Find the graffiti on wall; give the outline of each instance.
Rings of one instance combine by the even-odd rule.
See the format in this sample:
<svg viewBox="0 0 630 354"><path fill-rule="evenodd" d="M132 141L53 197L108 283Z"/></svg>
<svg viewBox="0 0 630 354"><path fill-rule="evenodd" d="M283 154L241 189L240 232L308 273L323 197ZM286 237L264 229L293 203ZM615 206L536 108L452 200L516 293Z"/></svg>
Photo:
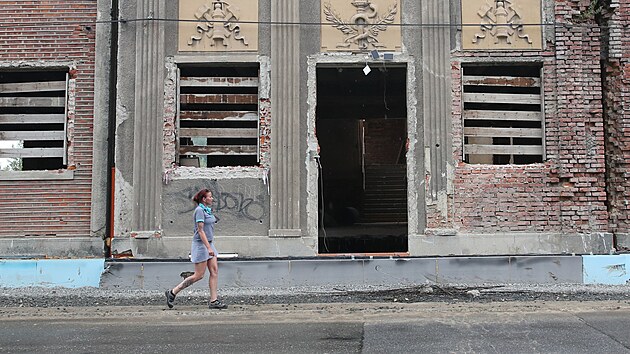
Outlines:
<svg viewBox="0 0 630 354"><path fill-rule="evenodd" d="M208 188L212 192L214 199L214 203L211 208L218 212L217 219L220 219L220 216L228 213L233 215L238 218L242 218L253 221L259 221L264 219L267 215L264 190L259 190L253 186L239 185L231 189L223 188L216 182L204 184L194 184L165 195L167 204L170 199L174 205L182 204L190 206L178 212L178 214L189 214L196 208L191 201L195 193L204 188Z"/></svg>

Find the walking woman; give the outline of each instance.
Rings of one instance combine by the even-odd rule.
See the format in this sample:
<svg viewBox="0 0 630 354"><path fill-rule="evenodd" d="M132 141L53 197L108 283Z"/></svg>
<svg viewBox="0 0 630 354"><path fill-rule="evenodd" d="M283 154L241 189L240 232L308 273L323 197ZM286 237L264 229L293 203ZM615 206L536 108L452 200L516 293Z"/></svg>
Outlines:
<svg viewBox="0 0 630 354"><path fill-rule="evenodd" d="M165 292L167 307L173 308L176 295L182 290L203 278L206 267L210 273L209 285L210 293L209 309L224 309L228 306L220 301L217 294L218 278L218 264L217 260L218 254L213 242L214 234L214 226L216 219L210 207L213 201L213 197L211 191L207 189L202 189L193 197L193 201L197 204L194 214L194 234L191 249L191 260L194 264L194 274L184 279L181 283L171 290Z"/></svg>

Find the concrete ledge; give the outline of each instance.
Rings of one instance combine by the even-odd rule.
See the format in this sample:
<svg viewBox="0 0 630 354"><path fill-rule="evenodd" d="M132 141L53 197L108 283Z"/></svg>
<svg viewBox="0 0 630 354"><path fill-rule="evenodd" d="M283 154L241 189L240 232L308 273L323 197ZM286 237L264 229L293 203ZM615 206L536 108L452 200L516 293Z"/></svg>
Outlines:
<svg viewBox="0 0 630 354"><path fill-rule="evenodd" d="M464 257L388 258L359 257L355 258L256 259L249 260L235 259L220 259L220 273L219 282L221 287L241 288L274 287L282 288L308 286L334 287L339 286L363 286L367 285L401 287L418 285L427 283L480 285L513 283L546 284L605 284L609 285L626 284L630 282L630 255L587 255L583 256L510 256ZM0 287L55 286L73 288L86 286L119 289L136 289L157 290L172 287L182 281L182 273L193 271L193 265L189 261L129 260L77 259L55 260L42 259L24 260L0 260ZM192 287L207 288L207 281L200 281Z"/></svg>
<svg viewBox="0 0 630 354"><path fill-rule="evenodd" d="M69 259L67 260L0 260L0 287L8 287L15 288L31 286L76 288L83 287L98 287L104 267L105 259Z"/></svg>
<svg viewBox="0 0 630 354"><path fill-rule="evenodd" d="M38 258L45 257L78 258L86 258L103 257L104 242L100 237L43 237L6 237L0 238L0 257L19 255L22 257L34 256Z"/></svg>
<svg viewBox="0 0 630 354"><path fill-rule="evenodd" d="M618 247L622 247L627 249L630 250L630 234L626 233L617 233L616 236L617 245Z"/></svg>
<svg viewBox="0 0 630 354"><path fill-rule="evenodd" d="M0 181L9 180L70 180L74 179L74 170L47 170L45 171L0 171Z"/></svg>
<svg viewBox="0 0 630 354"><path fill-rule="evenodd" d="M551 255L564 254L568 255L593 254L609 254L613 248L613 237L610 233L576 234L569 235L563 234L537 233L509 233L503 234L497 233L495 234L459 234L451 236L423 235L409 236L409 253L413 256L443 256L447 255L462 256L481 255L485 256L494 255Z"/></svg>
<svg viewBox="0 0 630 354"><path fill-rule="evenodd" d="M271 238L267 236L224 236L216 236L216 243L219 253L236 253L250 257L285 257L289 256L296 257L311 257L316 256L317 238L303 237ZM111 250L120 253L127 250L131 250L135 258L140 258L182 260L187 260L190 250L191 236L167 236L156 238L141 239L126 237L113 238Z"/></svg>
<svg viewBox="0 0 630 354"><path fill-rule="evenodd" d="M219 282L221 287L249 288L256 287L341 286L365 285L413 286L428 282L443 283L487 284L492 283L582 283L582 260L580 256L551 256L515 257L506 256L500 257L398 258L310 259L266 260L219 260ZM101 282L102 288L143 289L155 290L173 287L182 280L181 273L192 271L193 267L190 262L154 262L114 261L106 263L106 269ZM198 288L207 288L207 281L202 280L192 286Z"/></svg>

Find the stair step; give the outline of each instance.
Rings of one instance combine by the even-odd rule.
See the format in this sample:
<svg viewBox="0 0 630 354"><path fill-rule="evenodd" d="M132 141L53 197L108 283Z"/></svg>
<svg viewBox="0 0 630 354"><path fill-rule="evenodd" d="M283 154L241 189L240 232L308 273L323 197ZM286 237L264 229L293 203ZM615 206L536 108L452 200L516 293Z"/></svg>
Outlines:
<svg viewBox="0 0 630 354"><path fill-rule="evenodd" d="M401 202L406 204L407 200L407 195L402 193L397 195L392 194L382 195L365 195L363 201L364 203L369 204L380 203L384 204L393 203L401 203Z"/></svg>
<svg viewBox="0 0 630 354"><path fill-rule="evenodd" d="M406 204L402 204L390 205L367 205L362 208L363 212L371 212L369 211L376 212L385 211L402 212L406 212L407 208L406 209Z"/></svg>
<svg viewBox="0 0 630 354"><path fill-rule="evenodd" d="M407 221L407 174L406 165L371 165L365 167L365 192L363 200L361 220L368 222L403 222Z"/></svg>

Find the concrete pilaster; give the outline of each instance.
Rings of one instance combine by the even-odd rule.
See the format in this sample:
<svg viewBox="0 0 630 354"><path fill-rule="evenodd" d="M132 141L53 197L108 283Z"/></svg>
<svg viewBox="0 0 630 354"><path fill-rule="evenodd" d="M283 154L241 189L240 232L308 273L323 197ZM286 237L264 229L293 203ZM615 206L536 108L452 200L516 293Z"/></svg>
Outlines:
<svg viewBox="0 0 630 354"><path fill-rule="evenodd" d="M143 234L152 235L159 235L161 227L161 198L162 192L161 171L162 141L164 86L164 43L165 39L163 23L159 21L152 21L153 18L166 18L165 0L138 0L137 5L137 17L145 20L136 26L136 65L134 135L133 188L133 235L142 237Z"/></svg>
<svg viewBox="0 0 630 354"><path fill-rule="evenodd" d="M299 142L300 100L300 72L299 59L300 47L299 26L295 24L275 24L271 30L271 75L272 125L271 140L272 144L271 167L271 189L270 236L285 237L301 237L300 222L300 172L299 157L300 147ZM271 23L299 23L299 2L294 0L273 0L271 10Z"/></svg>
<svg viewBox="0 0 630 354"><path fill-rule="evenodd" d="M451 115L450 52L450 6L448 1L440 0L427 0L422 2L422 23L427 25L422 28L423 112L425 128L425 163L430 177L429 194L426 199L437 200L446 196L448 177L448 163L452 160L451 137Z"/></svg>

